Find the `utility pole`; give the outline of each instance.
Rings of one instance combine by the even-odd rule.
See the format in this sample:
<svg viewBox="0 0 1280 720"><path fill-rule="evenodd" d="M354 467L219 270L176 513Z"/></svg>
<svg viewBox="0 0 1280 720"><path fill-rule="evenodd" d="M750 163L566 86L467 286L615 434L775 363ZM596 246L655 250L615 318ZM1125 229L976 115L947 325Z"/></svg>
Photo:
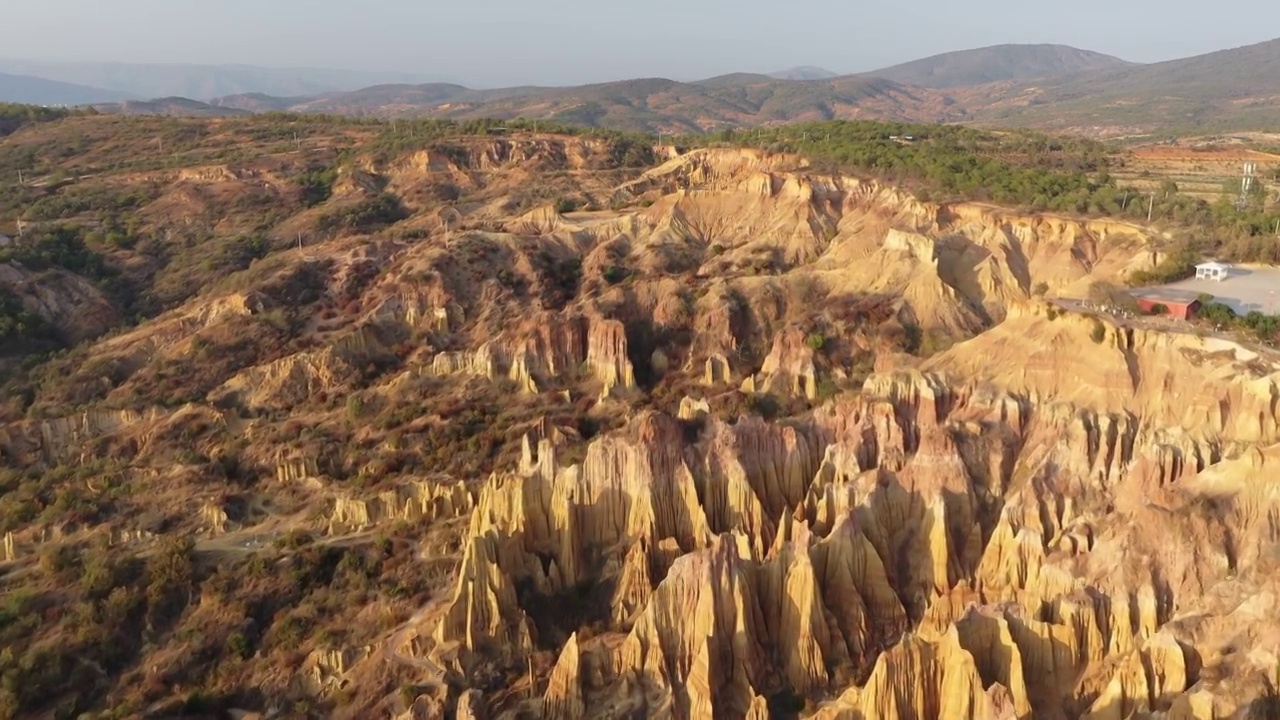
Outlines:
<svg viewBox="0 0 1280 720"><path fill-rule="evenodd" d="M1148 215L1147 221L1149 224L1152 220L1154 203L1155 192L1152 192L1150 196Z"/></svg>
<svg viewBox="0 0 1280 720"><path fill-rule="evenodd" d="M18 172L19 186L25 186L25 181L23 171L19 168Z"/></svg>
<svg viewBox="0 0 1280 720"><path fill-rule="evenodd" d="M1256 170L1256 163L1245 163L1243 167L1243 174L1240 195L1238 202L1238 209L1243 210L1249 205L1249 196L1253 187L1254 174Z"/></svg>

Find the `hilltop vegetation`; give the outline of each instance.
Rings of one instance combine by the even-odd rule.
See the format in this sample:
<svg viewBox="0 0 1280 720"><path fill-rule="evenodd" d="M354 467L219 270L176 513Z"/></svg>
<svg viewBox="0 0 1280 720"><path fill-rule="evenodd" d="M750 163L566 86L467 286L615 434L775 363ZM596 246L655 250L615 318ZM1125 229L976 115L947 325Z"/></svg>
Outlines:
<svg viewBox="0 0 1280 720"><path fill-rule="evenodd" d="M43 122L49 122L70 116L73 111L61 108L51 108L29 105L9 103L0 103L0 138L9 135L28 124Z"/></svg>
<svg viewBox="0 0 1280 720"><path fill-rule="evenodd" d="M1280 243L1275 236L1280 209L1270 202L1264 183L1258 181L1248 205L1238 207L1232 185L1217 203L1180 194L1176 182L1166 180L1156 193L1118 184L1109 171L1125 161L1121 149L1084 138L1055 137L1029 132L994 133L965 127L865 121L833 121L681 138L689 146L739 144L801 154L812 161L816 170L867 175L913 189L922 200L982 200L1026 209L1145 222L1147 218L1177 233L1184 255L1216 254L1230 261L1280 263ZM1183 262L1178 273L1188 272Z"/></svg>
<svg viewBox="0 0 1280 720"><path fill-rule="evenodd" d="M0 260L34 274L57 269L87 280L131 323L157 316L280 250L295 247L299 233L315 238L345 232L371 232L398 222L409 214L399 198L374 189L327 207L341 176L364 175L373 186L385 182L376 170L424 148L466 156L455 140L502 137L535 129L535 122L486 120L458 121L428 119L396 122L282 114L220 119L97 116L93 113L12 105L0 107L0 125L11 133L0 145L0 176L26 178L26 183L0 183L0 227L22 223L27 230L16 246L0 249ZM649 138L639 135L537 122L539 132L588 137L603 143L608 164L614 168L645 167L655 162ZM58 335L15 300L4 305L4 333L14 341L0 356L57 345ZM169 185L184 172L209 173L227 186L225 191L189 189L175 195ZM317 214L293 232L279 230L283 220L314 207ZM357 152L372 165L373 172L358 171L352 159ZM247 172L241 169L265 159L264 167ZM253 182L253 175L265 172L270 182ZM457 193L445 185L443 194Z"/></svg>

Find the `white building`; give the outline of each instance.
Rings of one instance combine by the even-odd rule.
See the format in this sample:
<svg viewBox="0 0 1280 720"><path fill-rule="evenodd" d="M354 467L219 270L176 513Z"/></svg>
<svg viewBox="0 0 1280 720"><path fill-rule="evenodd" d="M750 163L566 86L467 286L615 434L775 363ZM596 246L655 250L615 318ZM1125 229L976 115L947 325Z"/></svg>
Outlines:
<svg viewBox="0 0 1280 720"><path fill-rule="evenodd" d="M1210 262L1200 264L1196 266L1196 279L1219 281L1225 280L1228 276L1230 271L1230 266L1222 263L1214 262Z"/></svg>

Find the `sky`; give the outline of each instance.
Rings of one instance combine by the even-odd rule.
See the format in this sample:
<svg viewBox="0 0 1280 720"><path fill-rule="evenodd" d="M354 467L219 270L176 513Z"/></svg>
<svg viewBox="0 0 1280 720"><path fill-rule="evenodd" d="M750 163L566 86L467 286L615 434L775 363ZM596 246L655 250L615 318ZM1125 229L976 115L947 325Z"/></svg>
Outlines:
<svg viewBox="0 0 1280 720"><path fill-rule="evenodd" d="M1280 4L1272 0L1239 0L1231 13L1214 13L1186 0L1077 0L1048 10L1026 0L808 0L804 3L755 0L654 0L622 3L597 0L219 0L0 0L6 31L0 55L20 59L218 64L235 63L279 67L313 67L421 73L484 88L527 84L566 85L640 77L698 79L731 72L769 72L800 65L817 65L842 74L867 71L933 54L1002 43L1061 43L1141 62L1161 61L1264 41L1280 35Z"/></svg>

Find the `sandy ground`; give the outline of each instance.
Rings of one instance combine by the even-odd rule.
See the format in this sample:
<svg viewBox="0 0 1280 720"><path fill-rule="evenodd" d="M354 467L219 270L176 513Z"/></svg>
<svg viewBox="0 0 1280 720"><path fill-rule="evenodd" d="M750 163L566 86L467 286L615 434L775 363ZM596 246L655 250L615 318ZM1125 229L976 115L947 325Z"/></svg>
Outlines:
<svg viewBox="0 0 1280 720"><path fill-rule="evenodd" d="M1256 310L1270 314L1280 313L1280 267L1249 267L1237 266L1232 268L1230 276L1222 282L1190 279L1167 285L1161 288L1196 293L1208 293L1240 314Z"/></svg>

